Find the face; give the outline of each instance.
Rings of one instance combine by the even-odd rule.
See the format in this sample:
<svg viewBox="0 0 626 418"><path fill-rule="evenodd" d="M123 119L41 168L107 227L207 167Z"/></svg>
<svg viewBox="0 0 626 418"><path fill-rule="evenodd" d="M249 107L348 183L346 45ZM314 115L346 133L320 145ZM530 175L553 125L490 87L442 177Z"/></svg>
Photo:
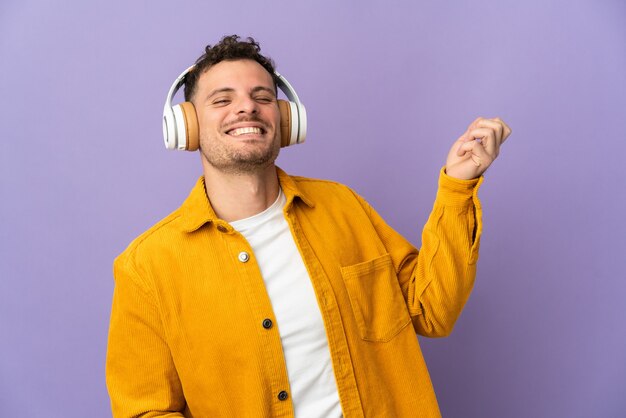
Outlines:
<svg viewBox="0 0 626 418"><path fill-rule="evenodd" d="M278 154L280 147L280 114L273 80L269 73L254 60L237 60L235 61L223 61L211 67L199 77L195 94L192 100L198 116L201 154L204 161L218 170L229 173L248 173L258 171L272 165Z"/></svg>

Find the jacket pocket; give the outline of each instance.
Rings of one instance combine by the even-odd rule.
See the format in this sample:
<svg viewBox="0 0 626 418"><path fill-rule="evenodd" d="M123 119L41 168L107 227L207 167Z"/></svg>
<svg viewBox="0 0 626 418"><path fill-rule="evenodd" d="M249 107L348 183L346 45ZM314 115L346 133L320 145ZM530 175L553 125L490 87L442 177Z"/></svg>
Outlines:
<svg viewBox="0 0 626 418"><path fill-rule="evenodd" d="M351 306L358 326L361 338L368 341L387 342L400 332L411 321L405 301L401 291L395 271L389 253L365 262L340 268L349 297Z"/></svg>

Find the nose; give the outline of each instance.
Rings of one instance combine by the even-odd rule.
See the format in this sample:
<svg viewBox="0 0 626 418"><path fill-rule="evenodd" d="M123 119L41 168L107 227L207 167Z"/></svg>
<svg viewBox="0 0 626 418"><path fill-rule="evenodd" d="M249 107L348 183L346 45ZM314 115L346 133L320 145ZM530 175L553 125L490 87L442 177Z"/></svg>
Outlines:
<svg viewBox="0 0 626 418"><path fill-rule="evenodd" d="M237 104L236 111L239 114L245 114L247 113L252 114L256 114L258 111L257 102L252 98L247 96L240 99Z"/></svg>

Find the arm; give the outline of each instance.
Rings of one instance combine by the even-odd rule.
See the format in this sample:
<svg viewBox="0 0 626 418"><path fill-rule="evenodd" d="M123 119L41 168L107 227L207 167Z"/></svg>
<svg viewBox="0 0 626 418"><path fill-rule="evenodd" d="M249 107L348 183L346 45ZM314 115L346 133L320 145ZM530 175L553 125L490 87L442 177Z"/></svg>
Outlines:
<svg viewBox="0 0 626 418"><path fill-rule="evenodd" d="M472 289L476 271L475 265L477 258L482 227L480 204L476 195L481 179L469 180L458 180L447 176L442 168L439 180L439 188L433 209L423 230L422 239L422 248L418 251L401 235L388 225L368 203L357 195L369 218L391 259L410 315L417 333L424 336L439 337L449 335Z"/></svg>
<svg viewBox="0 0 626 418"><path fill-rule="evenodd" d="M407 280L402 272L399 277L417 333L430 336L444 336L450 333L468 298L474 283L482 225L482 214L477 192L482 180L482 175L499 155L500 147L512 132L509 126L499 118L488 119L480 117L472 122L451 148L447 158L446 165L440 176L439 187L433 210L424 228L422 239L422 247L415 266Z"/></svg>
<svg viewBox="0 0 626 418"><path fill-rule="evenodd" d="M181 385L165 337L157 305L148 287L143 283L128 259L122 256L114 263L115 286L110 324L106 368L106 379L114 417L182 417L182 413L186 405Z"/></svg>
<svg viewBox="0 0 626 418"><path fill-rule="evenodd" d="M439 187L433 208L422 234L422 247L414 265L409 264L398 273L399 278L416 331L422 335L434 337L446 336L450 334L469 296L474 284L482 226L482 211L477 195L482 179L468 180L463 181L448 177L442 169L439 181Z"/></svg>
<svg viewBox="0 0 626 418"><path fill-rule="evenodd" d="M482 175L497 157L501 145L511 133L511 128L498 118L492 119L477 118L453 145L448 155L446 165L440 174L438 191L434 206L422 233L422 248L418 253L398 234L390 228L365 201L361 202L369 213L371 221L391 256L405 300L415 328L418 334L434 337L445 336L451 332L472 290L476 273L476 264L482 228L482 214L477 192L482 182Z"/></svg>

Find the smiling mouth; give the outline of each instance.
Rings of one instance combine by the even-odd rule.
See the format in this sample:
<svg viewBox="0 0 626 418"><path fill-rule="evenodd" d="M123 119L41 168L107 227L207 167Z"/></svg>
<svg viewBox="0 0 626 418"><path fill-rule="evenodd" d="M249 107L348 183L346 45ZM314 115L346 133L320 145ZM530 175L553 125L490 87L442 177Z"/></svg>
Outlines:
<svg viewBox="0 0 626 418"><path fill-rule="evenodd" d="M249 134L255 134L260 135L265 133L265 130L261 128L257 127L242 127L240 128L236 128L226 132L229 135L237 137L238 136Z"/></svg>

